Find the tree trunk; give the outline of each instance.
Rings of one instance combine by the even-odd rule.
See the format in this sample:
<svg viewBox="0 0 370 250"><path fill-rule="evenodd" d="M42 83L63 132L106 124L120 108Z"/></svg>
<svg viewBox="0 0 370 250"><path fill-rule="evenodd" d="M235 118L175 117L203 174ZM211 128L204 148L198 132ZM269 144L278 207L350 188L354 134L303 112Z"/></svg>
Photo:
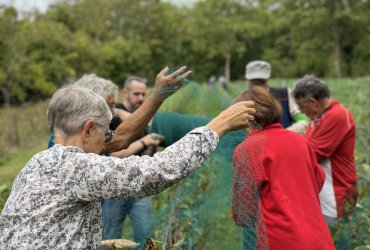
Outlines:
<svg viewBox="0 0 370 250"><path fill-rule="evenodd" d="M341 62L342 58L341 51L340 37L337 26L336 24L333 24L331 28L332 37L333 41L332 58L333 68L333 72L335 77L341 77Z"/></svg>
<svg viewBox="0 0 370 250"><path fill-rule="evenodd" d="M231 60L231 55L232 54L228 53L225 58L225 78L226 82L230 82L230 76Z"/></svg>
<svg viewBox="0 0 370 250"><path fill-rule="evenodd" d="M337 13L338 5L339 4L337 0L332 0L326 3L330 4L329 6L329 16L331 24L330 28L333 47L332 48L332 65L333 75L338 78L341 77L341 65L342 57L341 48L340 35L337 22L335 15Z"/></svg>
<svg viewBox="0 0 370 250"><path fill-rule="evenodd" d="M10 106L10 97L8 89L6 87L2 86L3 87L0 87L1 92L3 96L3 101L4 107L6 107Z"/></svg>

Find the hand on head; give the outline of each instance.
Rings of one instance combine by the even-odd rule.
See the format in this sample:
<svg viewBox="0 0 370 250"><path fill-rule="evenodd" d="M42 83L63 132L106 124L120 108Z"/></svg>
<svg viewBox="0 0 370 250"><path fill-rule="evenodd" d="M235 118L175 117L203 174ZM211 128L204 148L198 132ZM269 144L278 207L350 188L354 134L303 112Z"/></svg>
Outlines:
<svg viewBox="0 0 370 250"><path fill-rule="evenodd" d="M254 102L250 101L239 102L234 104L222 112L216 117L206 125L213 130L221 137L225 133L231 131L245 128L250 125L250 121L254 119L253 114L256 112L254 108Z"/></svg>

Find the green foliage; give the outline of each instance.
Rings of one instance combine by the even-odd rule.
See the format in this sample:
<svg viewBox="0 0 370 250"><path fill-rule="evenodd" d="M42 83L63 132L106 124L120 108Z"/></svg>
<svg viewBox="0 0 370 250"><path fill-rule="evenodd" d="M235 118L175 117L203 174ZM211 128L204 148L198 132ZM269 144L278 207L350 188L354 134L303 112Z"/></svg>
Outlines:
<svg viewBox="0 0 370 250"><path fill-rule="evenodd" d="M356 206L356 210L352 213L345 219L340 220L335 226L332 231L332 234L338 248L343 249L353 249L360 246L370 245L370 240L369 236L370 230L370 210L369 212L370 202L369 190L370 184L370 164L359 164L357 168L359 179L358 187L359 195L358 202Z"/></svg>
<svg viewBox="0 0 370 250"><path fill-rule="evenodd" d="M151 65L148 65L146 62L150 61L151 55L150 48L142 44L141 38L133 39L126 39L122 37L118 37L114 40L106 43L100 47L100 53L102 62L104 62L102 66L97 70L97 74L103 77L109 78L110 76L114 75L114 81L122 87L125 80L132 74L129 72L136 72L137 75L143 76L150 75L154 75L154 72L152 72Z"/></svg>
<svg viewBox="0 0 370 250"><path fill-rule="evenodd" d="M212 75L224 75L232 80L242 79L245 65L249 60L264 59L272 64L274 77L300 77L310 72L321 77L340 76L358 77L368 75L370 71L368 60L370 53L369 11L370 7L369 1L354 0L344 1L315 0L311 1L281 0L248 1L230 0L215 0L199 1L185 6L172 4L167 1L151 0L132 1L128 0L83 0L79 1L63 0L52 4L46 13L32 12L20 17L15 8L0 6L0 101L1 105L18 104L25 102L46 99L63 83L75 80L86 73L95 73L121 84L128 75L141 75L153 80L156 73L165 66L188 65L194 70L193 76L194 80L203 81Z"/></svg>

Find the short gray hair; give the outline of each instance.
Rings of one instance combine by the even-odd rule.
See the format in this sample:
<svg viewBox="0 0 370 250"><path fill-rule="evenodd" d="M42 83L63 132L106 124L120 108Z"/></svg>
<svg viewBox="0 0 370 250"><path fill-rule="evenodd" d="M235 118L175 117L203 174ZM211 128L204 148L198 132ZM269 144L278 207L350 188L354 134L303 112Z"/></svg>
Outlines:
<svg viewBox="0 0 370 250"><path fill-rule="evenodd" d="M293 91L293 95L296 100L307 98L311 97L317 100L319 100L330 97L330 91L326 84L323 82L318 78L312 75L306 75L296 83L294 88Z"/></svg>
<svg viewBox="0 0 370 250"><path fill-rule="evenodd" d="M147 80L148 79L137 76L131 76L127 78L124 84L124 89L128 90L129 89L131 84L133 81L137 81L143 83L146 87L147 81Z"/></svg>
<svg viewBox="0 0 370 250"><path fill-rule="evenodd" d="M70 136L75 134L77 129L88 119L92 119L103 125L108 124L112 118L112 115L106 101L99 95L87 89L75 84L70 84L62 87L52 96L47 109L47 117L49 129L52 134L58 136Z"/></svg>
<svg viewBox="0 0 370 250"><path fill-rule="evenodd" d="M117 98L118 92L118 86L111 81L97 76L94 74L85 74L78 80L74 83L88 89L99 95L101 95L106 101L108 98L108 96L113 95Z"/></svg>

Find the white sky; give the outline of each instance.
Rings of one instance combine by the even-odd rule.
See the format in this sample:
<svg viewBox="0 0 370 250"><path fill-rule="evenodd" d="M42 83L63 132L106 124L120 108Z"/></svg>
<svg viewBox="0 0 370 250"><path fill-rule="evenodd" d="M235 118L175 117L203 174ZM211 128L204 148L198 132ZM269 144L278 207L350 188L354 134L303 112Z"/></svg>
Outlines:
<svg viewBox="0 0 370 250"><path fill-rule="evenodd" d="M47 8L50 3L56 2L56 0L0 0L0 5L9 5L13 6L19 11L28 11L33 9L37 9L41 12L45 12ZM166 0L168 1L181 4L189 4L197 0Z"/></svg>
<svg viewBox="0 0 370 250"><path fill-rule="evenodd" d="M18 10L24 11L28 11L36 8L37 9L42 12L45 12L47 8L50 3L55 2L54 0L0 0L0 4L5 5L9 5L13 6Z"/></svg>

